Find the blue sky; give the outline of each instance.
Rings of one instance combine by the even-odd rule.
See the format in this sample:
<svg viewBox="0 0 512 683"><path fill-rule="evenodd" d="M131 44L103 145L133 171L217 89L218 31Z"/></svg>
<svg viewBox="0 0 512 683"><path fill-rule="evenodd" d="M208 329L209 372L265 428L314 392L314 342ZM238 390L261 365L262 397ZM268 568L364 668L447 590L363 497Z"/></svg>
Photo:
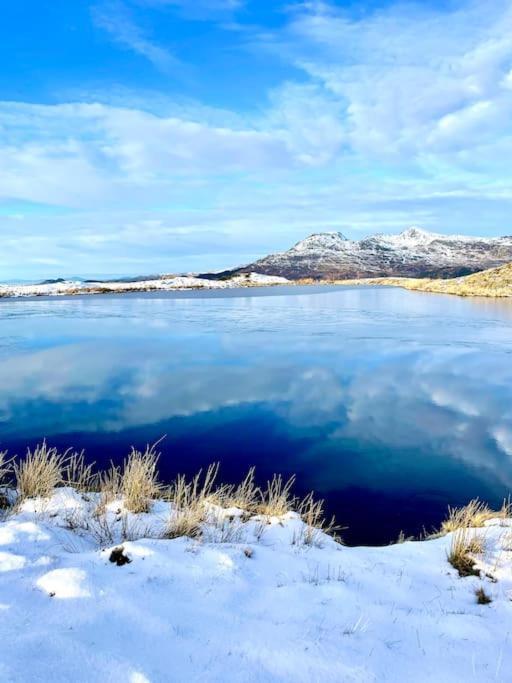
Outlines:
<svg viewBox="0 0 512 683"><path fill-rule="evenodd" d="M284 249L311 232L337 229L356 239L374 232L398 232L413 224L438 232L495 235L512 233L512 6L508 0L439 0L435 2L339 2L248 0L28 0L3 6L0 28L0 279L82 275L87 276L204 270L235 265L276 249Z"/></svg>

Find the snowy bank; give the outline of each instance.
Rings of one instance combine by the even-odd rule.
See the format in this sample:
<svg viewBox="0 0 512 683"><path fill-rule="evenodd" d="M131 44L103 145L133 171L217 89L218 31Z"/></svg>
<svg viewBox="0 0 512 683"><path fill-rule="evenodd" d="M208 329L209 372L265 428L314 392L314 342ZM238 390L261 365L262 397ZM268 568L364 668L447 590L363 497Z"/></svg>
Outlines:
<svg viewBox="0 0 512 683"><path fill-rule="evenodd" d="M247 274L243 274L224 280L217 280L187 276L162 276L161 278L136 281L106 282L97 282L65 281L46 284L22 285L0 285L0 298L5 297L61 296L66 295L110 293L144 292L149 291L165 291L195 289L221 289L241 287L268 286L290 284L286 278L274 276L269 276L253 272Z"/></svg>
<svg viewBox="0 0 512 683"><path fill-rule="evenodd" d="M251 681L414 682L511 681L512 661L510 626L512 622L512 528L510 519L489 519L474 533L483 539L483 551L477 558L476 575L462 578L447 560L454 534L427 541L402 543L382 548L346 548L320 531L306 544L308 527L295 512L277 516L246 514L240 509L211 506L198 538L161 538L174 511L172 503L157 499L146 513L128 513L121 498L110 502L98 516L99 494L79 492L64 486L47 499L27 499L0 523L0 681L105 682L221 681L246 683ZM478 605L475 592L480 587L493 602Z"/></svg>

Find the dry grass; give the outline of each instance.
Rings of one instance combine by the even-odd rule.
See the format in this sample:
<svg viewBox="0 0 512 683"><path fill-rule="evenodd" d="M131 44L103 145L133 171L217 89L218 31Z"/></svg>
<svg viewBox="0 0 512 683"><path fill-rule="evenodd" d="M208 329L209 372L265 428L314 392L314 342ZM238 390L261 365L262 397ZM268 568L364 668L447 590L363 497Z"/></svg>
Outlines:
<svg viewBox="0 0 512 683"><path fill-rule="evenodd" d="M155 499L164 497L170 503L171 510L162 535L167 538L186 537L205 538L206 529L212 541L226 543L241 540L245 521L253 517L262 527L254 533L256 537L261 537L269 517L281 517L292 510L299 513L305 525L293 542L305 545L320 545L323 533L334 535L337 528L333 519L327 523L324 517L323 501L315 501L311 493L302 500L292 494L295 477L284 480L281 475L274 475L262 489L255 485L255 469L251 468L239 485L217 485L219 463L213 464L190 479L183 475L178 475L172 485L166 489L159 480L157 467L159 456L155 445L146 447L144 452L133 449L121 467L112 464L106 471L94 473L94 464L86 464L84 453L68 450L62 453L43 442L32 451L29 449L25 458L11 465L4 452L0 452L0 483L12 469L15 475L19 502L29 498L49 498L59 486L68 485L83 493L99 493L98 497L83 496L86 501L94 500L94 511L87 513L71 511L65 519L65 525L69 530L80 529L87 531L102 545L114 541L114 527L120 526L122 540L140 537L142 527L133 528L127 513L139 514L149 512ZM238 508L242 513L228 514L227 508ZM116 500L119 506L109 511L108 506Z"/></svg>
<svg viewBox="0 0 512 683"><path fill-rule="evenodd" d="M504 519L511 517L511 503L510 499L504 501L501 509L497 511L493 510L485 503L477 499L473 499L466 506L458 508L449 506L447 519L443 521L440 530L441 535L462 529L483 527L487 521L497 518Z"/></svg>
<svg viewBox="0 0 512 683"><path fill-rule="evenodd" d="M86 464L84 451L78 452L74 452L70 454L65 463L63 473L63 483L74 488L80 492L89 492L98 490L98 476L94 474L94 467L95 463Z"/></svg>
<svg viewBox="0 0 512 683"><path fill-rule="evenodd" d="M95 515L99 516L105 513L107 505L117 499L121 495L122 481L121 469L112 463L111 464L108 470L99 473L96 479L97 484L97 488L100 494L100 500L95 511Z"/></svg>
<svg viewBox="0 0 512 683"><path fill-rule="evenodd" d="M412 535L406 536L404 531L402 530L401 530L398 535L397 540L393 543L390 544L392 545L396 545L401 544L415 540L415 537Z"/></svg>
<svg viewBox="0 0 512 683"><path fill-rule="evenodd" d="M11 478L13 471L13 458L8 459L8 451L0 451L0 510L6 510L10 507L11 503L10 497L8 489L11 483Z"/></svg>
<svg viewBox="0 0 512 683"><path fill-rule="evenodd" d="M294 535L292 539L292 544L312 546L320 547L322 544L323 534L329 535L339 540L337 533L340 529L333 516L330 521L326 520L324 512L324 500L314 500L314 494L311 493L298 503L298 511L305 525L298 536Z"/></svg>
<svg viewBox="0 0 512 683"><path fill-rule="evenodd" d="M130 454L124 463L121 484L121 491L126 509L134 513L142 513L149 512L153 501L161 495L164 486L159 482L157 467L159 456L154 446L148 445L143 453L133 448Z"/></svg>
<svg viewBox="0 0 512 683"><path fill-rule="evenodd" d="M292 496L291 491L295 482L295 476L290 477L285 483L281 475L274 475L273 478L267 482L267 488L259 491L260 500L256 510L260 514L267 516L281 516L296 508L298 502L296 497Z"/></svg>
<svg viewBox="0 0 512 683"><path fill-rule="evenodd" d="M9 479L13 471L13 459L8 459L8 451L0 451L0 486L5 486L10 483Z"/></svg>
<svg viewBox="0 0 512 683"><path fill-rule="evenodd" d="M501 266L474 273L466 276L446 279L391 277L365 278L358 280L352 280L336 281L337 284L360 284L375 285L396 286L411 290L466 296L501 297L512 297L512 264L506 264Z"/></svg>
<svg viewBox="0 0 512 683"><path fill-rule="evenodd" d="M461 577L474 575L479 576L479 571L475 569L476 560L475 556L484 552L485 545L483 536L471 529L465 528L459 528L453 534L450 549L448 553L448 560L452 566L456 569Z"/></svg>
<svg viewBox="0 0 512 683"><path fill-rule="evenodd" d="M222 505L225 507L236 507L248 513L253 513L257 510L260 499L260 491L255 484L255 468L251 467L246 476L238 486L232 486L224 487L222 494Z"/></svg>
<svg viewBox="0 0 512 683"><path fill-rule="evenodd" d="M51 496L55 489L63 483L63 477L66 465L69 460L69 451L60 454L57 449L49 447L45 441L35 447L34 451L28 450L25 459L14 463L14 470L19 499L21 501L30 498L40 497L45 498Z"/></svg>
<svg viewBox="0 0 512 683"><path fill-rule="evenodd" d="M218 463L209 466L203 478L202 470L188 482L185 475L178 475L170 490L170 498L173 508L166 525L165 535L168 539L183 536L195 538L200 536L202 523L207 519L207 503L219 504L226 490L224 486L216 490L215 485L219 467Z"/></svg>

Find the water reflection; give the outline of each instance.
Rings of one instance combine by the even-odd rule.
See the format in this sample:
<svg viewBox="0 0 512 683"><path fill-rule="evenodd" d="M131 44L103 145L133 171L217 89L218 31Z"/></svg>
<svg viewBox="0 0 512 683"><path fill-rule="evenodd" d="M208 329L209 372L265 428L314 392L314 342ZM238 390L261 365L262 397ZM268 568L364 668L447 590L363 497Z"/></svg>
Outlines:
<svg viewBox="0 0 512 683"><path fill-rule="evenodd" d="M88 299L0 303L0 446L15 449L41 438L87 448L98 461L122 455L130 443L141 443L168 433L162 468L168 475L220 458L233 479L253 463L265 474L275 470L299 473L299 487L314 488L327 495L331 509L350 521L354 540L383 541L402 528L410 530L437 518L447 502L456 503L478 494L492 501L507 493L512 484L512 307L506 302L472 301L383 289L357 289L281 296L205 297L101 297ZM371 530L370 519L362 519L363 500L385 511L381 530Z"/></svg>

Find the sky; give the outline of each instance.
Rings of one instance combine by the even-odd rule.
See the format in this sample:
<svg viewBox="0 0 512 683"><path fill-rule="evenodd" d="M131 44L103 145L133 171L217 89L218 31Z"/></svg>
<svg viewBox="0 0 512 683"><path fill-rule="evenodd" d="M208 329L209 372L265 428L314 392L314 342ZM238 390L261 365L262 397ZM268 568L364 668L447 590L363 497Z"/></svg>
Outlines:
<svg viewBox="0 0 512 683"><path fill-rule="evenodd" d="M414 224L435 232L493 236L512 233L512 3L508 0L427 0L413 3L382 0L72 0L24 0L3 5L0 37L0 280L110 276L214 270L245 263L265 254L284 249L313 232L338 230L354 240L376 232L397 233Z"/></svg>

